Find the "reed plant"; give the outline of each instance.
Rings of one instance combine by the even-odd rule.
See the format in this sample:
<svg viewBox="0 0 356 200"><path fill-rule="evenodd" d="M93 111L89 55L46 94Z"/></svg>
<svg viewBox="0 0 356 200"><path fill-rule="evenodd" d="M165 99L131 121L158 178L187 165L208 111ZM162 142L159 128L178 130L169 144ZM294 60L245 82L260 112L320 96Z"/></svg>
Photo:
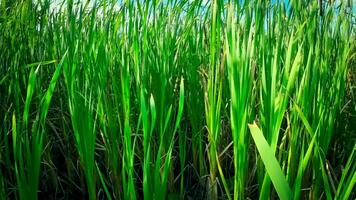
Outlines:
<svg viewBox="0 0 356 200"><path fill-rule="evenodd" d="M352 1L287 1L195 0L118 0L0 0L0 199L146 199L354 199L356 178L355 151L355 68L355 9Z"/></svg>

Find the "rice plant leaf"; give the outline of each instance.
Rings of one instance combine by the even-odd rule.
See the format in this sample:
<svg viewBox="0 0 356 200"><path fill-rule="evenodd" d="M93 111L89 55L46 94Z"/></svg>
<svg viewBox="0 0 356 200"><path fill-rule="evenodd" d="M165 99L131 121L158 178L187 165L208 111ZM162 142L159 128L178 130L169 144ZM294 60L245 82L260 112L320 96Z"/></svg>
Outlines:
<svg viewBox="0 0 356 200"><path fill-rule="evenodd" d="M181 78L180 88L179 103L178 108L178 112L176 121L174 131L175 129L175 133L178 128L181 120L181 119L183 111L184 103L184 80L185 79Z"/></svg>
<svg viewBox="0 0 356 200"><path fill-rule="evenodd" d="M348 199L354 186L356 182L356 168L355 157L356 143L350 155L343 171L342 174L337 190L335 197L335 198L344 199Z"/></svg>
<svg viewBox="0 0 356 200"><path fill-rule="evenodd" d="M12 118L12 135L13 145L13 149L15 156L17 156L18 150L18 139L17 135L16 118L15 113L13 113Z"/></svg>
<svg viewBox="0 0 356 200"><path fill-rule="evenodd" d="M35 68L31 68L31 69L28 82L27 89L27 93L26 97L25 106L23 113L23 118L25 126L27 125L28 118L30 106L31 100L35 89L36 77L36 73L34 69Z"/></svg>
<svg viewBox="0 0 356 200"><path fill-rule="evenodd" d="M288 200L292 199L292 192L287 181L286 180L281 168L272 150L265 139L261 131L255 123L253 125L249 124L249 128L253 139L256 145L258 151L260 155L266 169L267 173L268 173L275 188L280 199L283 200Z"/></svg>
<svg viewBox="0 0 356 200"><path fill-rule="evenodd" d="M152 134L156 120L156 108L154 99L152 95L151 94L150 100L149 104L150 103L151 118L151 122L150 125L151 123L150 135Z"/></svg>
<svg viewBox="0 0 356 200"><path fill-rule="evenodd" d="M296 179L294 185L294 199L299 199L300 197L301 189L301 185L303 177L303 173L305 170L308 164L310 159L316 142L317 134L314 132L313 131L304 114L301 110L297 104L294 104L294 108L297 112L303 123L306 128L307 132L312 136L312 138L308 146L308 148L305 154L302 159L302 162L299 163L299 165Z"/></svg>
<svg viewBox="0 0 356 200"><path fill-rule="evenodd" d="M60 75L61 69L62 69L62 65L68 51L66 51L61 61L57 67L50 82L49 86L42 100L42 104L40 122L43 123L47 115L50 103L55 89L56 84Z"/></svg>
<svg viewBox="0 0 356 200"><path fill-rule="evenodd" d="M52 64L57 62L57 60L50 60L48 61L44 61L33 63L27 65L26 68L30 68L36 66L42 66Z"/></svg>
<svg viewBox="0 0 356 200"><path fill-rule="evenodd" d="M102 184L106 197L108 200L112 200L111 194L110 193L107 187L107 184L105 182L104 177L99 168L98 164L96 163L97 172L98 172L100 180Z"/></svg>

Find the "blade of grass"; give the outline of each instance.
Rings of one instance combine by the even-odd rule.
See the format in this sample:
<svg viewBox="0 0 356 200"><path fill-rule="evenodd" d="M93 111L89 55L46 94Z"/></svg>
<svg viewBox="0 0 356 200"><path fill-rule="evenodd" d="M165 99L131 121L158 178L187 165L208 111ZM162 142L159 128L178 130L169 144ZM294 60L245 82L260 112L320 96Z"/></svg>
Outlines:
<svg viewBox="0 0 356 200"><path fill-rule="evenodd" d="M287 181L286 181L285 177L277 160L274 155L273 151L265 139L261 131L256 124L249 124L249 128L251 133L251 135L256 145L257 149L266 168L267 173L268 173L280 199L284 200L288 200L292 199L292 192Z"/></svg>

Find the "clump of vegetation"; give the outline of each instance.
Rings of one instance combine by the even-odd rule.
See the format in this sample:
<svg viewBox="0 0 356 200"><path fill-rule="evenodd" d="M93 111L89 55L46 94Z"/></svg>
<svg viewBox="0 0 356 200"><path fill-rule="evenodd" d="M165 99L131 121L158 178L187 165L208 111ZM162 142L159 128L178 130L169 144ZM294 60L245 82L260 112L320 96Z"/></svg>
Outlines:
<svg viewBox="0 0 356 200"><path fill-rule="evenodd" d="M356 181L355 70L355 19L352 1L253 1L155 0L151 1L119 0L82 1L78 0L0 0L0 181L0 199L130 199L355 199L354 185Z"/></svg>

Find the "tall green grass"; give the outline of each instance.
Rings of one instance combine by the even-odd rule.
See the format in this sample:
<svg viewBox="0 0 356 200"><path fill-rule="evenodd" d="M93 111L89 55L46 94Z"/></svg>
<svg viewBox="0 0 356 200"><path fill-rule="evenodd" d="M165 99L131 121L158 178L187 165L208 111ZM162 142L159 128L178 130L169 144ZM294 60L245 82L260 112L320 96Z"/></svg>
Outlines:
<svg viewBox="0 0 356 200"><path fill-rule="evenodd" d="M355 76L355 15L352 11L352 1L253 1L155 0L151 1L129 0L118 1L110 0L85 1L69 0L60 1L42 0L0 0L0 122L0 199L152 199L355 199L354 185L356 181L355 148L354 98Z"/></svg>

